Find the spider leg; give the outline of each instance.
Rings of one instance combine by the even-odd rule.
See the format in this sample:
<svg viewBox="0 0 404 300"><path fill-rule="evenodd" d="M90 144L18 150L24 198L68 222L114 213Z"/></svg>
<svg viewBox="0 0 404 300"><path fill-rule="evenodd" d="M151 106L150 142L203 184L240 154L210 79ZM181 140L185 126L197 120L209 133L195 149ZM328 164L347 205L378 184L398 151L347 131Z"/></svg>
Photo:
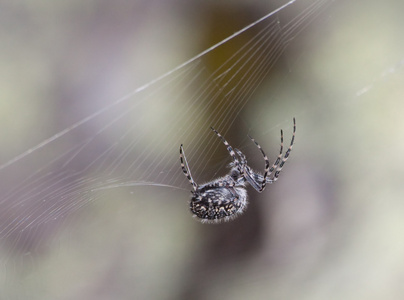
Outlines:
<svg viewBox="0 0 404 300"><path fill-rule="evenodd" d="M290 145L288 149L282 159L281 159L283 143L283 135L281 130L281 152L277 159L277 160L274 165L273 168L270 169L270 173L272 173L276 166L276 169L274 175L272 179L267 178L267 182L271 183L275 182L278 178L281 171L285 163L289 157L291 151L294 143L296 128L296 122L294 117L293 119L294 124L293 129L293 133Z"/></svg>
<svg viewBox="0 0 404 300"><path fill-rule="evenodd" d="M238 162L237 158L236 157L235 153L233 149L221 134L218 132L212 127L211 126L211 130L215 132L216 134L222 141L227 148L228 151L230 155L233 159L233 160Z"/></svg>
<svg viewBox="0 0 404 300"><path fill-rule="evenodd" d="M254 177L257 177L255 173L254 173L249 167L247 172L248 176L247 175L247 180L258 192L262 192L265 189L267 181L267 177L270 169L269 166L269 160L267 156L260 145L255 141L256 140L249 135L248 136L251 140L258 148L261 152L264 158L265 162L265 169L263 178L261 181L261 185L260 187L257 181Z"/></svg>
<svg viewBox="0 0 404 300"><path fill-rule="evenodd" d="M281 129L281 140L280 151L278 156L275 161L271 167L268 172L268 175L271 175L274 170L277 169L278 166L282 158L283 150L283 132ZM268 178L265 180L270 183L272 183L272 179Z"/></svg>
<svg viewBox="0 0 404 300"><path fill-rule="evenodd" d="M247 163L246 157L239 149L235 148L234 150L240 158L240 161L241 165L246 165Z"/></svg>
<svg viewBox="0 0 404 300"><path fill-rule="evenodd" d="M252 176L251 173L253 173L249 167L248 168L246 157L239 149L235 148L234 150L240 158L240 169L243 171L240 171L240 175L239 177L245 179L243 180L247 180L255 189L259 189L258 185L254 185L255 182L253 180L251 176ZM253 182L250 182L251 179Z"/></svg>
<svg viewBox="0 0 404 300"><path fill-rule="evenodd" d="M250 167L247 167L246 170L245 174L245 178L247 181L256 191L261 192L262 192L264 188L265 188L266 182L262 180L264 179L263 178L261 174L257 175L259 174L254 173ZM262 183L265 182L265 185Z"/></svg>
<svg viewBox="0 0 404 300"><path fill-rule="evenodd" d="M216 134L222 141L227 148L228 151L230 155L233 159L234 167L235 165L238 169L240 173L240 176L244 176L243 173L244 173L244 169L240 164L239 160L237 158L233 149L221 134L218 132L212 127L211 126L211 130L215 132ZM243 157L245 158L244 154Z"/></svg>
<svg viewBox="0 0 404 300"><path fill-rule="evenodd" d="M184 174L192 185L195 192L197 190L198 186L196 182L194 181L190 170L186 159L184 149L183 151L183 146L181 143L180 150L180 161L182 170Z"/></svg>
<svg viewBox="0 0 404 300"><path fill-rule="evenodd" d="M247 181L255 190L260 191L261 187L259 183L258 185L258 182L262 182L262 176L263 175L259 175L261 178L259 179L257 174L255 174L247 164L247 161L245 155L238 149L234 149L240 158L242 166L242 167L244 170L243 176L244 180L248 180Z"/></svg>
<svg viewBox="0 0 404 300"><path fill-rule="evenodd" d="M235 151L240 157L241 162L243 170L244 170L243 175L244 180L248 180L247 181L253 188L259 192L262 192L264 188L262 188L263 184L265 187L266 183L266 181L264 185L263 183L264 177L260 174L255 172L247 165L247 161L245 156L240 150L236 149L234 149ZM269 166L266 168L269 169ZM269 165L269 161L268 164Z"/></svg>

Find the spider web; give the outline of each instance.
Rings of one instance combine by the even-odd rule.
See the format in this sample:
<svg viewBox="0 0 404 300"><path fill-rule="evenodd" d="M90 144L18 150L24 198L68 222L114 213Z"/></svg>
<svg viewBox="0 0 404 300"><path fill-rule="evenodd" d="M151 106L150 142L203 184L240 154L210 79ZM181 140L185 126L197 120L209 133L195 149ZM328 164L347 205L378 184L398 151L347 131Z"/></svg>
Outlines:
<svg viewBox="0 0 404 300"><path fill-rule="evenodd" d="M291 5L295 1L290 1L277 9L163 75L138 88L133 92L93 113L3 164L0 168L10 181L19 180L18 187L9 189L3 196L4 215L1 233L6 238L14 233L27 231L41 224L57 220L84 205L96 195L96 191L108 188L110 184L159 185L189 190L189 184L179 170L178 149L180 144L184 143L195 174L205 174L206 159L211 159L219 145L209 130L211 125L226 134L235 122L254 91L290 42L320 10L325 1L313 2L296 16L282 24L277 13ZM204 60L209 61L217 48L232 48L245 33L251 34L251 38L227 57L215 70L211 71L204 65ZM30 171L19 166L33 164Z"/></svg>
<svg viewBox="0 0 404 300"><path fill-rule="evenodd" d="M328 14L329 0L282 2L262 17L255 12L250 12L254 17L215 40L214 45L183 63L178 63L184 58L176 58L176 62L164 62L149 48L150 56L145 58L147 67L136 69L133 81L117 84L123 77L113 78L114 72L108 73L104 80L115 82L104 89L101 85L97 86L97 93L89 96L90 101L82 94L65 96L66 100L59 106L45 103L61 120L55 120L47 113L37 112L38 116L56 125L50 128L41 123L33 130L45 132L31 137L26 133L21 137L27 142L19 142L22 151L14 149L4 154L0 168L1 184L0 238L2 242L1 277L3 298L16 299L76 298L91 299L94 295L87 297L85 287L73 287L73 283L63 284L67 277L78 275L72 270L57 267L54 263L65 259L75 261L78 254L70 251L66 257L66 245L73 247L74 241L91 236L95 243L84 253L111 260L111 255L98 248L117 241L100 235L101 242L93 235L99 228L120 230L124 227L138 228L154 222L158 228L168 223L172 226L188 226L187 200L190 186L179 167L179 145L183 144L194 179L198 182L208 181L226 172L225 167L229 160L226 149L208 127L213 126L232 144L246 151L256 169L263 168L263 161L254 160L254 145L250 145L247 133L253 134L273 159L278 147L280 126L284 129L286 144L292 130L292 117L297 119L297 145L299 145L299 129L305 138L311 135L299 126L299 121L331 117L330 108L340 111L347 105L351 111L356 109L367 94L376 95L375 91L388 77L389 81L402 73L402 58L398 54L376 66L365 76L343 90L337 97L347 99L339 102L330 96L332 92L318 85L327 74L323 72L314 80L307 80L304 72L314 66L302 61L313 48L298 39L307 27L317 23L313 40L327 34L327 25L334 21ZM81 279L93 278L98 269L90 266ZM123 217L122 226L115 226L127 210L132 217L131 224ZM140 86L122 98L116 97L126 88ZM148 243L147 239L139 233L132 244ZM147 260L141 275L149 277ZM144 298L161 298L159 294L148 293ZM120 293L110 289L111 297L119 297ZM153 290L152 286L136 287L141 290ZM127 229L121 235L127 237L133 232ZM318 141L323 135L318 132L313 141ZM160 64L163 68L155 70L150 66ZM162 257L156 249L151 257ZM328 99L306 103L307 99ZM53 283L50 274L54 274L58 281ZM157 231L141 233L149 236ZM133 249L122 244L122 249ZM121 264L132 264L126 260ZM123 252L125 259L130 255Z"/></svg>

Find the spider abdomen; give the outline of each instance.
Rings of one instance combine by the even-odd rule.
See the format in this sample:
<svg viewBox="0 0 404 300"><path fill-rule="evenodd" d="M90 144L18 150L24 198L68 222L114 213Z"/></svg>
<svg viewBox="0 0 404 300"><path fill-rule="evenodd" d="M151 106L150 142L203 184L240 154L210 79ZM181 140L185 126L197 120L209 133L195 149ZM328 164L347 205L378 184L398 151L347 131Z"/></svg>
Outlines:
<svg viewBox="0 0 404 300"><path fill-rule="evenodd" d="M190 209L194 216L198 218L203 222L214 222L227 221L240 214L244 211L247 205L247 195L245 187L230 187L219 187L202 189L194 193L190 203Z"/></svg>

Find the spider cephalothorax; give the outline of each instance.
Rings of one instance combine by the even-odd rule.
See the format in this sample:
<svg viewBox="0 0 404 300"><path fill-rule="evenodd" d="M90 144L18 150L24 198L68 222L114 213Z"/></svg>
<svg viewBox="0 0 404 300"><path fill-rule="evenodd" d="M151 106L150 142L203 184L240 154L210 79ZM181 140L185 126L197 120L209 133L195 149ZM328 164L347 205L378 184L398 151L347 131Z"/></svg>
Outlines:
<svg viewBox="0 0 404 300"><path fill-rule="evenodd" d="M291 152L293 146L296 128L296 123L294 118L293 134L290 145L284 156L282 158L283 148L283 133L281 129L281 145L280 152L274 164L270 167L268 158L259 144L250 136L249 137L255 144L261 152L265 161L265 166L264 175L253 171L247 164L246 156L238 149L233 149L223 137L213 128L211 128L226 146L229 153L233 160L230 165L231 167L229 174L202 185L198 185L193 179L183 149L183 145L180 146L180 159L182 170L185 175L193 186L192 197L190 203L190 209L194 216L198 218L203 222L214 222L227 221L237 216L243 212L247 205L247 196L246 185L250 184L256 191L261 192L265 189L267 183L272 183L277 180L282 169Z"/></svg>

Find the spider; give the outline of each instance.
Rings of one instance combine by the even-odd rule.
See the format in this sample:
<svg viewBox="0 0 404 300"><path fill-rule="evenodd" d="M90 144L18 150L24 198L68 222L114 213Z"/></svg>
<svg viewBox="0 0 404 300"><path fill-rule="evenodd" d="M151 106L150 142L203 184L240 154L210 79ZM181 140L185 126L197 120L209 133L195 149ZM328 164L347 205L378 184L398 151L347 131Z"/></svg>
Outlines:
<svg viewBox="0 0 404 300"><path fill-rule="evenodd" d="M279 177L281 171L291 152L294 141L296 129L296 123L294 118L293 134L290 145L283 157L283 132L281 129L281 143L279 155L271 167L267 156L259 144L249 135L248 136L261 152L265 162L265 166L264 175L254 171L247 164L246 156L238 149L233 149L221 134L211 127L212 131L222 140L233 160L230 164L230 170L229 174L204 184L198 185L194 180L191 174L182 145L180 147L180 160L182 171L190 183L193 187L192 196L190 203L190 209L195 218L199 218L202 223L215 223L232 220L244 212L247 205L247 194L246 185L250 184L257 192L261 193L265 188L267 183L274 183Z"/></svg>

